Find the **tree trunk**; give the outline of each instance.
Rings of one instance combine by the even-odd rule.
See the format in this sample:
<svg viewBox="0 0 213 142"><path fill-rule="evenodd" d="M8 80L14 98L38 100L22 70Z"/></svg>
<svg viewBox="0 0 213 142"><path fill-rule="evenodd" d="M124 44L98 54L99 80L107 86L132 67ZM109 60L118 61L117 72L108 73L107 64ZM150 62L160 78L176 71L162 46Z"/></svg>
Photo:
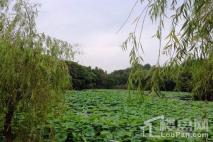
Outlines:
<svg viewBox="0 0 213 142"><path fill-rule="evenodd" d="M3 134L5 138L5 141L8 142L12 142L12 126L11 126L14 113L15 109L15 107L14 103L13 98L9 98L7 109L7 112L5 117L4 124Z"/></svg>

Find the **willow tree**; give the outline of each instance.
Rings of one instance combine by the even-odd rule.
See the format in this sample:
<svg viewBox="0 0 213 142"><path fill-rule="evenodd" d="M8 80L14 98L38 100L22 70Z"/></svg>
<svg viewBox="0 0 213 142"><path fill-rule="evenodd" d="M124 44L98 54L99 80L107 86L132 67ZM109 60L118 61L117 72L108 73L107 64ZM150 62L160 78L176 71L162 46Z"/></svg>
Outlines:
<svg viewBox="0 0 213 142"><path fill-rule="evenodd" d="M141 61L142 57L140 53L143 43L141 39L143 33L144 21L147 19L151 19L152 22L156 24L157 22L157 30L155 36L159 41L159 54L155 72L153 78L153 91L158 92L159 90L158 83L160 79L160 74L161 74L159 62L162 52L170 57L170 60L167 62L169 66L175 68L186 60L190 59L197 60L201 61L201 64L194 64L192 69L194 69L192 82L193 86L193 91L195 98L205 98L212 99L213 89L213 66L212 62L213 46L213 0L185 0L181 1L173 0L137 0L130 14L133 13L134 8L138 5L141 5L141 12L134 21L135 25L135 30L130 35L128 39L124 42L123 46L126 50L130 44L132 46L130 56L132 65ZM162 40L166 41L164 46L162 43ZM170 28L168 31L168 26Z"/></svg>
<svg viewBox="0 0 213 142"><path fill-rule="evenodd" d="M46 120L48 107L55 103L69 83L69 78L67 66L63 61L63 59L71 59L73 56L72 46L66 42L51 38L37 32L35 20L37 13L37 6L30 3L26 0L19 0L13 1L1 0L0 3L0 112L0 116L4 118L0 125L3 126L3 134L5 141L10 142L14 140L21 141L39 141L39 134L37 126Z"/></svg>

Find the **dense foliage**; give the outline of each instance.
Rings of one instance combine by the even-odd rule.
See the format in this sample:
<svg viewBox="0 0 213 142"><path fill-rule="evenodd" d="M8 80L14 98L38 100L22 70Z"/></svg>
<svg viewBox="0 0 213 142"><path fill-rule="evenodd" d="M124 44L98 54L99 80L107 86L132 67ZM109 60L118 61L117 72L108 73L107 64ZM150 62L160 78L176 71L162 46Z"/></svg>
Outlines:
<svg viewBox="0 0 213 142"><path fill-rule="evenodd" d="M142 137L139 127L144 121L157 115L165 115L179 119L187 118L192 119L199 117L205 118L209 117L211 125L213 116L212 108L212 102L206 103L192 100L190 93L164 93L166 98L155 98L148 96L146 90L155 95L161 95L160 91L173 91L192 92L194 99L201 100L213 100L213 53L212 49L213 9L213 2L210 0L191 0L178 2L175 0L168 1L162 0L155 1L151 0L147 1L139 0L137 2L145 3L145 17L149 12L151 20L159 22L159 27L155 36L160 40L158 63L155 67L148 64L144 65L140 64L141 57L139 53L141 32L138 39L136 34L131 32L130 36L124 44L125 50L129 42L132 43L133 47L130 53L130 61L133 67L122 70L118 70L108 74L107 72L97 67L93 69L90 67L86 67L73 62L67 61L73 58L72 46L66 42L46 36L37 32L35 20L37 13L36 5L31 4L26 0L1 0L0 3L0 139L7 142L16 141L60 141L107 141L111 140L132 141L172 141L175 139L155 139ZM172 22L172 28L167 37L169 41L164 48L164 52L168 55L173 55L169 66L160 66L159 62L162 45L162 32L168 8L175 13L171 16ZM68 92L64 99L65 89L74 89L78 90L96 88L130 89L128 91L117 90L111 91L102 90L88 91L78 91ZM209 126L209 137L204 140L213 140L213 127ZM136 20L136 29L141 18L141 14ZM141 103L140 93L144 95L143 97L144 103ZM63 115L59 119L60 113L65 110ZM179 33L175 30L181 27ZM202 141L199 139L193 139L193 141ZM61 109L58 104L64 105ZM134 92L130 96L128 92ZM139 90L140 94L136 90ZM185 139L179 139L185 141Z"/></svg>
<svg viewBox="0 0 213 142"><path fill-rule="evenodd" d="M68 66L69 70L69 75L70 73L71 80L70 80L72 85L71 88L78 90L86 89L99 88L104 88L106 85L107 77L106 79L107 73L103 70L102 69L95 67L97 68L93 69L90 67L83 66L77 63L73 62L66 62Z"/></svg>
<svg viewBox="0 0 213 142"><path fill-rule="evenodd" d="M69 87L72 88L76 90L89 89L93 89L97 88L101 89L127 89L128 87L128 79L132 70L129 68L121 70L117 70L110 73L106 73L103 69L97 68L93 69L90 67L83 66L78 64L79 63L71 62L67 62L68 68L69 66L69 71L71 78L71 82L72 86ZM159 85L161 91L173 91L192 92L192 87L193 81L192 76L193 70L189 71L184 68L185 64L181 64L183 65L176 67L176 70L182 70L179 72L172 72L172 75L170 74L161 73L161 82L160 87ZM151 81L152 81L152 77L155 69L155 66L151 66L150 64L146 64L144 65L139 65L140 71L144 72L143 73L139 72L135 72L134 74L132 73L131 75L137 75L137 73L138 73L142 76L140 78L136 77L140 80L136 81L136 80L132 82L132 88L129 89L137 89L138 83L136 82L140 81L141 85L145 91L151 90L152 86ZM188 63L188 65L187 63L188 68L192 68L193 66ZM166 69L165 68L161 68L161 72Z"/></svg>
<svg viewBox="0 0 213 142"><path fill-rule="evenodd" d="M170 57L167 65L175 70L177 69L176 67L184 62L190 58L200 61L194 66L193 71L187 70L192 73L193 82L190 86L192 87L194 98L201 100L212 100L212 92L213 68L212 60L213 56L213 15L213 0L188 0L184 1L170 0L150 0L146 1L142 0L137 0L130 14L131 15L137 5L141 5L141 11L138 15L134 21L135 25L134 30L123 44L123 48L126 49L131 46L130 58L130 62L134 68L135 65L143 61L143 58L141 49L143 49L143 44L142 37L145 20L148 18L158 27L154 36L159 40L158 57L156 67L151 80L152 88L152 93L159 94L160 89L160 85L162 80L160 68L160 58L162 53L163 53ZM140 75L138 74L137 76L133 75L129 78L130 82L136 80ZM144 89L139 87L139 91ZM207 65L207 68L203 67ZM185 67L191 69L191 68Z"/></svg>
<svg viewBox="0 0 213 142"><path fill-rule="evenodd" d="M149 96L145 96L145 101L141 104L136 93L129 96L128 90L87 90L83 91L71 91L66 94L66 103L68 106L62 118L58 119L51 117L49 122L51 125L56 136L56 141L91 142L107 142L111 141L134 142L174 142L172 141L185 142L191 141L195 142L208 141L213 141L213 110L212 112L213 103L211 102L207 104L204 102L196 101L192 101L191 94L190 93L168 92L164 92L166 98L150 98ZM191 138L177 137L143 137L141 128L139 127L144 126L144 121L145 121L154 117L163 115L167 118L172 118L176 120L190 120L194 121L195 118L204 118L206 114L204 113L208 113L209 119L209 128L208 132L209 136L208 138L190 137ZM158 121L153 124L153 132L158 133L160 130ZM188 122L183 126L190 128L191 126ZM184 129L185 133L191 129ZM174 123L169 122L172 128ZM147 129L144 133L148 133ZM48 140L48 132L47 135L46 133ZM188 100L184 99L188 98Z"/></svg>
<svg viewBox="0 0 213 142"><path fill-rule="evenodd" d="M0 74L0 125L0 131L3 131L4 141L10 142L13 141L40 141L41 136L39 132L43 129L37 127L46 121L47 111L52 104L57 105L56 101L64 92L69 83L69 76L67 66L61 59L71 57L69 53L72 53L72 48L68 43L55 39L53 39L42 34L37 33L36 29L35 18L37 13L36 6L31 4L24 0L11 1L1 0L0 3Z"/></svg>

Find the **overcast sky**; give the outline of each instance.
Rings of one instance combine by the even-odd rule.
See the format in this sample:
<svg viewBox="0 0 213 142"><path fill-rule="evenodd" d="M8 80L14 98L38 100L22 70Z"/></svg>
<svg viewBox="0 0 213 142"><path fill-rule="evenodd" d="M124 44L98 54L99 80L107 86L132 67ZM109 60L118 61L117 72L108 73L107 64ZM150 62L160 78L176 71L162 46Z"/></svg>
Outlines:
<svg viewBox="0 0 213 142"><path fill-rule="evenodd" d="M39 32L43 32L48 35L70 42L72 44L79 44L78 49L81 53L81 54L76 55L75 61L79 62L80 64L93 67L97 66L109 72L114 70L123 69L129 67L129 53L122 50L121 47L122 42L127 38L129 33L133 31L133 27L132 22L136 15L134 13L132 17L120 33L116 33L126 19L135 1L133 0L33 0L41 4L41 7L39 7L39 14L37 20L37 24ZM143 33L142 41L145 52L143 56L144 56L144 63L156 64L157 55L158 41L152 37L157 27L153 26L148 19L145 23L145 27Z"/></svg>

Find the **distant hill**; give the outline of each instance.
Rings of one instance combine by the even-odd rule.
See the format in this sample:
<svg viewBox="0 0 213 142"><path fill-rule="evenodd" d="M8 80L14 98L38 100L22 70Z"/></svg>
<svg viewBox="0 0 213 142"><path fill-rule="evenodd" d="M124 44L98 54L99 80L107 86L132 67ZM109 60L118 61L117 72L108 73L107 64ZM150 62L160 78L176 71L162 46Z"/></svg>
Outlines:
<svg viewBox="0 0 213 142"><path fill-rule="evenodd" d="M66 62L67 64L69 69L69 73L71 77L71 81L72 87L70 87L77 90L88 89L92 89L96 88L101 89L105 88L108 89L114 88L121 89L121 88L125 89L127 86L127 82L130 70L130 68L129 68L122 70L118 70L114 71L111 73L107 74L107 72L102 69L97 67L93 68L81 65L75 62L68 61Z"/></svg>

